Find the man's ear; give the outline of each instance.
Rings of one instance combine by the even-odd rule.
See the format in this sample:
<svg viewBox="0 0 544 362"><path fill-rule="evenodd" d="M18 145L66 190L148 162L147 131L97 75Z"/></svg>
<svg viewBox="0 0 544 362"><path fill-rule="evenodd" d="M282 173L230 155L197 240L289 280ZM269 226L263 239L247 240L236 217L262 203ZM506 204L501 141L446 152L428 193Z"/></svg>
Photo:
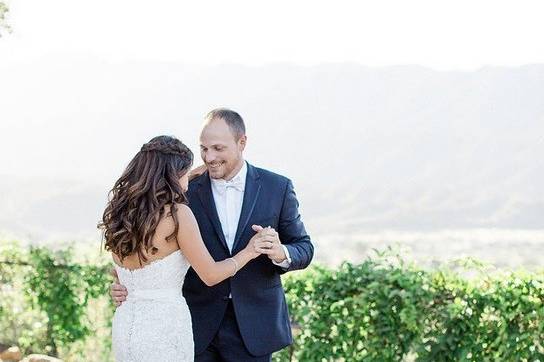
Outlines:
<svg viewBox="0 0 544 362"><path fill-rule="evenodd" d="M248 136L244 135L238 140L239 147L241 152L242 151L244 150L247 143L247 137Z"/></svg>

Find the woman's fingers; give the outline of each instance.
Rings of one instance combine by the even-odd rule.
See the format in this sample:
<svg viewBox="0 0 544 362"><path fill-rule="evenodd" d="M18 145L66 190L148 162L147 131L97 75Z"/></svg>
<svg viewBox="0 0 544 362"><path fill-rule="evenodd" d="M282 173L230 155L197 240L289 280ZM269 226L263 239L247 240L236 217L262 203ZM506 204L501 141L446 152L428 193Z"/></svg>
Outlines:
<svg viewBox="0 0 544 362"><path fill-rule="evenodd" d="M254 247L256 252L262 253L266 254L269 253L272 248L274 243L273 242L268 240L260 239L255 242Z"/></svg>

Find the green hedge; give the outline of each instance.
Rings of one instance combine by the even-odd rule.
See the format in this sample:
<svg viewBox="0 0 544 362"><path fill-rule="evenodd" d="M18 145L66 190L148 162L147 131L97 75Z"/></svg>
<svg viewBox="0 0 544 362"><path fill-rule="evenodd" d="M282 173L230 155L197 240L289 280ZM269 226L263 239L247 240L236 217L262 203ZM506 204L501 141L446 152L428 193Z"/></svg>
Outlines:
<svg viewBox="0 0 544 362"><path fill-rule="evenodd" d="M464 265L452 264L433 270L427 270L405 262L390 249L357 265L345 263L335 270L315 265L305 271L287 274L284 281L295 333L295 344L273 355L275 361L544 361L544 272L497 272L469 260ZM54 251L44 248L25 249L13 244L0 247L0 343L19 345L27 351L55 353L67 361L111 361L109 329L113 308L108 296L110 264L107 257L90 260L75 260L72 250Z"/></svg>
<svg viewBox="0 0 544 362"><path fill-rule="evenodd" d="M511 272L507 273L491 272L479 263L467 261L459 268L450 267L432 271L424 270L404 261L389 250L358 265L345 263L335 270L322 267L314 267L302 273L291 275L284 283L288 296L288 302L293 320L299 326L293 347L275 355L275 361L297 360L302 361L509 361L544 361L544 273Z"/></svg>
<svg viewBox="0 0 544 362"><path fill-rule="evenodd" d="M43 247L20 248L16 242L2 242L0 249L0 344L17 345L26 353L44 353L73 360L81 360L82 355L93 354L93 360L109 359L110 350L109 329L113 308L107 295L111 281L109 263L97 260L75 261L72 248L54 251ZM84 345L89 336L91 343L85 349ZM102 336L101 340L96 340L97 334ZM100 308L98 315L94 308Z"/></svg>

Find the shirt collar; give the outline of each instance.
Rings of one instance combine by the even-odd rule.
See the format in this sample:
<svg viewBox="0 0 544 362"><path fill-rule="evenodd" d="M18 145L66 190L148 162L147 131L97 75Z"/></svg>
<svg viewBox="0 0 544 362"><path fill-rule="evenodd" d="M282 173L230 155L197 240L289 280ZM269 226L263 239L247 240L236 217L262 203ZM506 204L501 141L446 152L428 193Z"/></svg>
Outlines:
<svg viewBox="0 0 544 362"><path fill-rule="evenodd" d="M221 184L225 184L227 185L231 183L239 183L243 185L245 185L245 183L247 175L247 165L246 161L243 161L243 163L242 167L239 171L231 180L227 181L223 179L214 179L210 178L211 182L213 186L217 186Z"/></svg>

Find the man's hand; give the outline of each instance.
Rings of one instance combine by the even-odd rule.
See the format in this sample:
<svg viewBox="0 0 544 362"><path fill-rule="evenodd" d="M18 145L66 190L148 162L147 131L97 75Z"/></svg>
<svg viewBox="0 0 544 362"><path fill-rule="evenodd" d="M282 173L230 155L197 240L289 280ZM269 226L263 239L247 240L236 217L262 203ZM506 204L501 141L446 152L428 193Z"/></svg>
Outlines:
<svg viewBox="0 0 544 362"><path fill-rule="evenodd" d="M114 276L114 281L111 285L110 290L110 294L113 300L116 307L120 306L126 299L128 292L125 286L119 283L119 281L116 270L114 268L112 271L113 278Z"/></svg>
<svg viewBox="0 0 544 362"><path fill-rule="evenodd" d="M276 262L276 263L280 263L286 259L285 251L282 245L277 232L273 228L269 227L263 228L257 225L253 225L253 229L258 232L258 240L255 241L255 251L268 256L268 258ZM257 226L260 230L256 229Z"/></svg>

